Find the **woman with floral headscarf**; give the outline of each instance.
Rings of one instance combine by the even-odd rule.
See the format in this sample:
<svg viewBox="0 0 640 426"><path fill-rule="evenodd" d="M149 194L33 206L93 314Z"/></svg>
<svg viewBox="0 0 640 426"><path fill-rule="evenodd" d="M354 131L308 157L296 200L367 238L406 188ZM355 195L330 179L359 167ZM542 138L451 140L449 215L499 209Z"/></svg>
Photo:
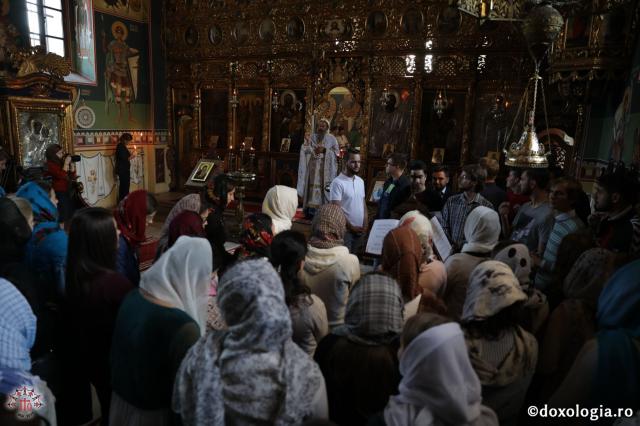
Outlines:
<svg viewBox="0 0 640 426"><path fill-rule="evenodd" d="M444 300L447 307L447 315L456 320L460 318L465 300L470 274L478 264L489 259L493 249L498 242L501 229L499 217L495 210L482 206L473 209L465 219L464 230L465 243L462 248L462 252L448 257L445 262L447 274L447 285Z"/></svg>
<svg viewBox="0 0 640 426"><path fill-rule="evenodd" d="M377 273L372 273L363 276L354 286L349 296L344 323L335 329L319 343L314 357L320 366L326 381L331 420L339 424L352 425L366 424L367 419L384 408L390 396L396 393L399 380L397 354L399 343L399 334L402 330L404 305L400 288L395 280L388 275Z"/></svg>
<svg viewBox="0 0 640 426"><path fill-rule="evenodd" d="M534 373L538 354L538 347L536 338L518 325L518 311L527 297L510 267L502 262L490 260L479 264L471 274L461 320L471 361L482 385L483 403L494 410L499 417L501 425L516 424L520 409Z"/></svg>
<svg viewBox="0 0 640 426"><path fill-rule="evenodd" d="M346 218L341 208L334 204L326 204L318 209L312 223L311 237L308 246L308 250L303 268L300 274L301 284L308 286L325 304L330 328L344 323L344 316L345 308L351 287L360 278L360 267L358 258L354 255L349 253L348 249L343 243L344 236L346 229Z"/></svg>
<svg viewBox="0 0 640 426"><path fill-rule="evenodd" d="M600 247L585 251L578 259L564 281L563 286L564 299L552 313L549 319L541 346L540 360L537 373L544 377L542 393L545 400L556 390L570 369L583 345L594 336L597 330L596 317L596 312L598 300L605 283L609 277L614 257L613 253Z"/></svg>
<svg viewBox="0 0 640 426"><path fill-rule="evenodd" d="M262 213L254 213L245 218L242 225L243 229L240 238L241 247L239 247L237 253L241 259L249 257L270 257L270 246L274 237L272 220L270 216Z"/></svg>
<svg viewBox="0 0 640 426"><path fill-rule="evenodd" d="M137 190L128 194L119 204L114 214L120 234L118 245L117 267L117 271L125 276L134 286L138 286L140 278L138 249L146 238L146 226L152 223L158 205L154 196L145 190Z"/></svg>
<svg viewBox="0 0 640 426"><path fill-rule="evenodd" d="M604 406L616 413L618 408L628 408L636 412L640 407L640 324L640 260L636 260L619 269L609 280L602 291L598 300L596 316L598 331L594 339L589 340L582 348L565 379L549 401L549 405L555 407L570 407L576 404L592 407Z"/></svg>
<svg viewBox="0 0 640 426"><path fill-rule="evenodd" d="M169 228L174 219L182 213L187 211L196 213L201 216L203 223L213 208L213 204L208 199L206 195L206 190L199 193L186 195L177 202L172 208L167 216L161 229L156 256L157 259L161 254L165 252L168 247L169 233Z"/></svg>
<svg viewBox="0 0 640 426"><path fill-rule="evenodd" d="M68 239L67 234L59 227L55 193L53 189L44 184L30 182L20 187L15 196L28 200L31 203L35 224L31 238L26 248L26 262L29 268L37 274L45 290L45 300L49 301L57 299L64 294Z"/></svg>
<svg viewBox="0 0 640 426"><path fill-rule="evenodd" d="M520 325L533 334L537 334L549 315L549 306L546 295L531 285L531 279L530 279L532 263L528 247L526 245L509 241L498 245L494 250L495 253L494 260L502 262L506 264L511 268L519 282L522 289L527 295L528 299L523 306Z"/></svg>
<svg viewBox="0 0 640 426"><path fill-rule="evenodd" d="M196 343L182 362L176 377L173 398L173 410L180 415L185 425L265 424L284 425L301 425L306 419L327 417L326 392L323 378L317 365L291 340L292 328L281 279L266 258L244 260L229 268L221 278L218 288L218 303L228 329L224 331L211 331Z"/></svg>
<svg viewBox="0 0 640 426"><path fill-rule="evenodd" d="M110 414L110 425L118 426L137 425L167 425L172 423L171 400L176 374L182 360L190 348L206 331L207 303L212 271L212 253L210 245L205 238L182 236L169 250L162 255L142 277L140 288L130 292L122 304L118 314L113 335L111 354L112 385L113 391Z"/></svg>

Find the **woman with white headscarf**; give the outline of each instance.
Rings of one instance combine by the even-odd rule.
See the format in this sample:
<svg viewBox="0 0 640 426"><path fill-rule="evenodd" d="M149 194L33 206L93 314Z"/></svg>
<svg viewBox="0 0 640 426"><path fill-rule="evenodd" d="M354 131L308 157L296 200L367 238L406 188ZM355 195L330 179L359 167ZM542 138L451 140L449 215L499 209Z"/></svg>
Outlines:
<svg viewBox="0 0 640 426"><path fill-rule="evenodd" d="M388 426L407 426L418 425L423 426L450 425L497 426L498 420L494 412L482 404L481 385L469 359L463 333L458 324L438 315L426 313L417 315L409 319L405 325L401 337L399 368L402 378L399 387L399 394L391 397L384 411L384 423Z"/></svg>
<svg viewBox="0 0 640 426"><path fill-rule="evenodd" d="M311 418L327 419L327 406L325 384L319 369L309 356L292 341L292 325L281 279L265 257L240 262L230 268L222 277L218 286L218 303L223 317L228 326L227 331L211 331L194 345L183 361L176 377L173 399L173 410L181 415L184 425L207 425L220 426L228 424L243 425L255 424L298 425Z"/></svg>
<svg viewBox="0 0 640 426"><path fill-rule="evenodd" d="M444 298L447 309L447 315L456 320L460 318L467 291L467 287L470 274L477 265L490 258L493 249L498 242L501 229L499 217L495 210L483 206L479 206L472 210L465 219L464 230L465 244L463 245L461 253L455 254L446 259L445 264L447 275L447 286Z"/></svg>
<svg viewBox="0 0 640 426"><path fill-rule="evenodd" d="M268 190L262 205L262 212L271 217L273 224L273 234L274 236L283 231L291 229L292 225L292 220L295 216L298 204L298 197L296 189L282 185L276 185Z"/></svg>
<svg viewBox="0 0 640 426"><path fill-rule="evenodd" d="M142 277L139 290L131 293L122 304L117 318L112 345L112 384L113 392L110 415L110 425L169 425L173 419L170 408L172 391L176 373L185 354L205 330L207 314L207 303L212 271L212 251L207 239L182 236L176 242Z"/></svg>
<svg viewBox="0 0 640 426"><path fill-rule="evenodd" d="M517 425L518 416L535 370L538 354L538 345L535 337L518 325L519 312L527 298L514 274L509 266L501 262L490 260L478 265L471 274L461 320L471 363L482 385L483 402L495 411L499 418L501 425Z"/></svg>

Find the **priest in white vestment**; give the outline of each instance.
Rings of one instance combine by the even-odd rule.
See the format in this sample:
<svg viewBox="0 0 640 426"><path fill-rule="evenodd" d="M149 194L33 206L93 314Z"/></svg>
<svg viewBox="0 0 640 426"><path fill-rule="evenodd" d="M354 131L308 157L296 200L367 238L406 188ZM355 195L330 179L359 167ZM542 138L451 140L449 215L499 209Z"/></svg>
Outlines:
<svg viewBox="0 0 640 426"><path fill-rule="evenodd" d="M338 158L340 150L339 145L335 137L329 133L330 124L327 119L321 119L317 126L316 133L309 138L305 138L305 141L301 148L298 175L297 188L298 194L302 199L305 212L309 212L310 209L316 209L328 202L326 189L337 175L338 171Z"/></svg>

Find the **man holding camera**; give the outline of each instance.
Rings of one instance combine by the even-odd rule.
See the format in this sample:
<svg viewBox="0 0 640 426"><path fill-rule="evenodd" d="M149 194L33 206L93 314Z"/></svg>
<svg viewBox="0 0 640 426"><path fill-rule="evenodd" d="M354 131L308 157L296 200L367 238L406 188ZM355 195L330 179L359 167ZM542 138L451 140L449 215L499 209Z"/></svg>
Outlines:
<svg viewBox="0 0 640 426"><path fill-rule="evenodd" d="M45 152L46 162L44 175L52 179L52 187L56 194L58 201L59 222L63 223L70 219L73 214L73 206L71 201L70 188L70 184L76 177L74 160L80 160L71 155L65 153L60 145L56 144L52 144L47 147Z"/></svg>

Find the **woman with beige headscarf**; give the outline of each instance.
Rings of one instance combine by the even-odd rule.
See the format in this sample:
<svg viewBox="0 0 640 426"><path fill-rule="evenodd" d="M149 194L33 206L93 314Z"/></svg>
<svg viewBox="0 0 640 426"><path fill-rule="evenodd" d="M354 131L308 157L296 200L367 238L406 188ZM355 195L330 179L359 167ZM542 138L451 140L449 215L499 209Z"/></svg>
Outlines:
<svg viewBox="0 0 640 426"><path fill-rule="evenodd" d="M303 268L300 272L301 284L305 285L325 303L330 329L344 322L345 309L350 290L353 285L360 277L360 268L358 258L349 252L343 241L346 228L346 218L341 208L334 204L326 204L318 209L312 223L311 237L308 244L308 250Z"/></svg>
<svg viewBox="0 0 640 426"><path fill-rule="evenodd" d="M417 210L408 212L402 216L399 223L399 227L406 226L410 227L417 235L422 247L422 255L418 278L418 284L422 290L422 299L421 303L427 299L426 295L440 300L444 293L447 282L447 278L446 269L443 262L437 259L433 252L433 229L430 221Z"/></svg>
<svg viewBox="0 0 640 426"><path fill-rule="evenodd" d="M447 275L447 285L444 300L447 307L447 315L455 320L459 319L462 311L470 275L474 268L483 261L490 259L491 253L498 242L501 229L498 214L492 209L482 206L474 208L468 215L464 225L464 233L465 243L462 248L462 252L452 255L446 259L445 264Z"/></svg>
<svg viewBox="0 0 640 426"><path fill-rule="evenodd" d="M535 337L518 325L518 312L527 297L520 287L519 282L509 266L501 262L490 260L478 265L471 274L461 320L472 365L482 385L483 403L495 411L502 425L516 424L520 409L534 373L538 354L538 346Z"/></svg>
<svg viewBox="0 0 640 426"><path fill-rule="evenodd" d="M262 212L271 217L273 224L273 234L274 236L283 231L291 229L292 225L292 220L295 216L298 204L298 198L296 189L281 185L276 185L268 190L262 205Z"/></svg>

